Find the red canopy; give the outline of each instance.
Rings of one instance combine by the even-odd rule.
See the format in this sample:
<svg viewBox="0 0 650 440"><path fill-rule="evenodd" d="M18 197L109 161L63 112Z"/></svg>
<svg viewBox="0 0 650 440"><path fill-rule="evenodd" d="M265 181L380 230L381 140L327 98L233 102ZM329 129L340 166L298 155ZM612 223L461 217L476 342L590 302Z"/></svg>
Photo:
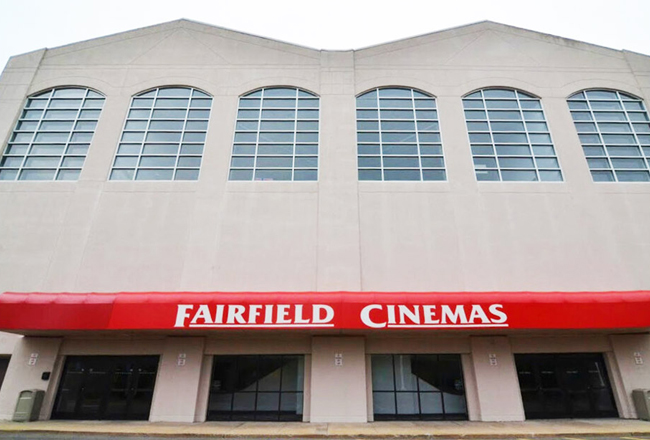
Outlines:
<svg viewBox="0 0 650 440"><path fill-rule="evenodd" d="M0 330L17 332L79 330L138 330L221 329L319 329L482 329L494 328L511 329L633 329L650 328L650 291L620 291L616 292L137 292L105 293L23 293L7 292L0 295Z"/></svg>

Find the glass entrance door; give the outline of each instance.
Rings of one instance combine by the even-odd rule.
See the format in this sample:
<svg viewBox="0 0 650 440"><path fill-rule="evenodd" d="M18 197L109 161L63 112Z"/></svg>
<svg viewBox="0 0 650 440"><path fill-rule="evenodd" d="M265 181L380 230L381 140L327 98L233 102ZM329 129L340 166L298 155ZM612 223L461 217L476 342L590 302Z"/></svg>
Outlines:
<svg viewBox="0 0 650 440"><path fill-rule="evenodd" d="M158 356L69 356L66 361L52 415L52 419L103 420L148 420L158 365Z"/></svg>
<svg viewBox="0 0 650 440"><path fill-rule="evenodd" d="M374 420L466 420L468 417L460 355L450 354L415 354L411 355L393 354L379 354L371 356L373 403Z"/></svg>
<svg viewBox="0 0 650 440"><path fill-rule="evenodd" d="M530 419L549 418L586 418L617 417L618 415L602 354L598 353L572 353L570 354L516 354L515 358L526 418Z"/></svg>
<svg viewBox="0 0 650 440"><path fill-rule="evenodd" d="M214 356L207 416L207 420L229 420L246 421L250 420L267 421L301 421L303 416L304 355L240 355L238 356Z"/></svg>

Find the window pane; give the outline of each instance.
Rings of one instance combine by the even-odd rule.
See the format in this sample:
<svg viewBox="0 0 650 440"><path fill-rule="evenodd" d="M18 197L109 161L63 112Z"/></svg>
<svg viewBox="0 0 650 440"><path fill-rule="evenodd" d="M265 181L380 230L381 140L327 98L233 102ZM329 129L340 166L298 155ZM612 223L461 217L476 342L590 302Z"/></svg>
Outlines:
<svg viewBox="0 0 650 440"><path fill-rule="evenodd" d="M290 169L284 170L259 170L259 169L255 171L254 180L272 181L276 181L291 180L292 178L292 172Z"/></svg>
<svg viewBox="0 0 650 440"><path fill-rule="evenodd" d="M188 118L191 119L208 119L210 114L210 110L190 110L188 113Z"/></svg>
<svg viewBox="0 0 650 440"><path fill-rule="evenodd" d="M503 181L538 181L537 176L535 171L526 171L520 170L514 171L506 170L502 170L501 173Z"/></svg>
<svg viewBox="0 0 650 440"><path fill-rule="evenodd" d="M464 107L480 107L474 101L480 101L489 109L483 118L490 122L476 122L476 116L466 109L466 121L473 153L476 178L480 181L538 181L536 169L540 167L556 167L557 161L548 129L539 99L526 93L509 89L484 89L463 99ZM534 161L531 156L531 150L535 155L542 154L550 158L538 162ZM531 169L529 171L512 171L513 168ZM548 144L546 147L532 144ZM496 154L496 157L484 157Z"/></svg>
<svg viewBox="0 0 650 440"><path fill-rule="evenodd" d="M497 153L501 156L521 155L525 156L529 156L531 155L530 151L530 147L527 145L496 145L496 149Z"/></svg>
<svg viewBox="0 0 650 440"><path fill-rule="evenodd" d="M608 146L607 149L608 154L612 157L621 156L641 156L641 152L639 147L633 146L626 147L624 146Z"/></svg>
<svg viewBox="0 0 650 440"><path fill-rule="evenodd" d="M252 180L253 176L253 170L241 170L231 169L229 175L229 180Z"/></svg>
<svg viewBox="0 0 650 440"><path fill-rule="evenodd" d="M56 174L56 170L33 170L23 169L19 175L18 180L53 180Z"/></svg>
<svg viewBox="0 0 650 440"><path fill-rule="evenodd" d="M428 181L442 181L446 180L446 172L443 170L432 170L424 169L422 172L423 176L423 180Z"/></svg>
<svg viewBox="0 0 650 440"><path fill-rule="evenodd" d="M240 108L236 125L235 143L233 147L233 154L250 154L249 158L232 156L231 167L243 166L255 168L246 173L230 173L229 180L312 180L314 175L312 172L293 175L293 167L309 167L313 159L294 160L293 154L318 154L318 110L300 110L296 112L295 108L318 108L318 98L313 95L294 88L266 88L240 98ZM265 109L260 114L247 114L245 108L252 105ZM282 168L275 171L256 170L256 168ZM314 143L314 146L305 146L298 143ZM287 156L265 156L282 154ZM255 117L254 122L246 119ZM261 115L261 121L256 120Z"/></svg>
<svg viewBox="0 0 650 440"><path fill-rule="evenodd" d="M208 119L210 114L211 98L202 92L191 88L181 87L170 87L151 90L133 98L129 118L136 116L142 120L128 120L124 130L135 129L140 130L136 132L125 131L122 136L122 141L133 142L133 144L121 143L118 149L118 154L139 154L141 146L135 142L146 142L142 149L143 156L138 164L132 162L138 158L119 157L115 159L114 167L133 167L128 173L116 170L111 173L110 180L188 180L197 180L199 170L176 170L176 167L200 167L208 120L195 121L189 119ZM187 110L190 96L201 97L192 101L200 102L199 106L207 108L203 110ZM147 111L137 114L135 107L152 105L155 109L151 114ZM196 158L179 159L179 154L195 154ZM165 170L153 169L157 167L170 168ZM186 145L182 142L191 142L195 144ZM148 156L150 155L168 155L166 156Z"/></svg>
<svg viewBox="0 0 650 440"><path fill-rule="evenodd" d="M113 169L110 176L110 180L133 180L134 172L134 170Z"/></svg>
<svg viewBox="0 0 650 440"><path fill-rule="evenodd" d="M648 168L647 162L642 159L632 157L641 157L642 135L633 135L633 131L639 133L635 125L631 125L628 121L647 120L648 116L642 101L634 97L613 91L603 90L589 90L585 92L586 102L593 111L596 122L588 126L575 122L578 132L594 131L601 134L587 135L579 134L590 169L611 168L615 172L607 171L592 171L592 176L595 182L612 181L645 181ZM612 160L592 158L594 156L604 156L609 155ZM570 108L576 121L575 111L570 103ZM604 148L590 145L588 144L604 144ZM639 127L642 132L646 127Z"/></svg>
<svg viewBox="0 0 650 440"><path fill-rule="evenodd" d="M57 172L56 180L65 181L77 181L81 170L77 169L73 170L74 169L62 169Z"/></svg>
<svg viewBox="0 0 650 440"><path fill-rule="evenodd" d="M178 165L176 166L181 167L196 168L200 167L201 161L201 157L197 157L191 156L193 157L180 157L178 160Z"/></svg>
<svg viewBox="0 0 650 440"><path fill-rule="evenodd" d="M426 166L443 168L442 173L430 174L426 176L431 180L443 180L447 177L444 172L444 160L441 146L432 144L439 144L441 140L435 107L435 99L415 90L406 88L380 88L367 93L357 99L357 144L359 175L359 180L424 180L421 168ZM436 155L434 157L421 158L420 154ZM382 174L381 167L388 168Z"/></svg>
<svg viewBox="0 0 650 440"><path fill-rule="evenodd" d="M552 171L543 170L539 171L540 180L543 181L554 181L559 182L563 180L562 175L560 171Z"/></svg>
<svg viewBox="0 0 650 440"><path fill-rule="evenodd" d="M189 99L168 99L160 97L156 99L154 106L157 108L187 108L189 105Z"/></svg>
<svg viewBox="0 0 650 440"><path fill-rule="evenodd" d="M614 174L613 172L609 171L591 171L592 176L594 181L597 182L611 182L615 181Z"/></svg>
<svg viewBox="0 0 650 440"><path fill-rule="evenodd" d="M313 181L317 180L318 173L317 170L304 170L296 169L294 172L294 180L299 181Z"/></svg>
<svg viewBox="0 0 650 440"><path fill-rule="evenodd" d="M136 157L116 157L115 160L114 164L114 168L134 168L137 166L138 158Z"/></svg>
<svg viewBox="0 0 650 440"><path fill-rule="evenodd" d="M174 167L176 161L176 157L149 156L143 156L140 161L140 167Z"/></svg>
<svg viewBox="0 0 650 440"><path fill-rule="evenodd" d="M604 158L587 158L587 161L590 169L608 168L612 168L611 167L609 160Z"/></svg>
<svg viewBox="0 0 650 440"><path fill-rule="evenodd" d="M173 170L165 169L139 169L136 174L136 180L171 180L173 176Z"/></svg>
<svg viewBox="0 0 650 440"><path fill-rule="evenodd" d="M459 355L433 355L423 354L411 355L371 355L373 407L376 420L413 420L430 418L433 414L440 419L446 419L449 415L455 418L465 418L467 414L462 377L463 377Z"/></svg>
<svg viewBox="0 0 650 440"><path fill-rule="evenodd" d="M538 168L559 168L559 164L557 159L553 158L537 158L536 161Z"/></svg>
<svg viewBox="0 0 650 440"><path fill-rule="evenodd" d="M647 171L615 171L615 174L619 182L646 182L650 181L650 173Z"/></svg>
<svg viewBox="0 0 650 440"><path fill-rule="evenodd" d="M359 179L360 180L362 181L367 180L375 181L382 180L382 174L381 170L367 170L359 169L358 173Z"/></svg>
<svg viewBox="0 0 650 440"><path fill-rule="evenodd" d="M421 174L420 170L384 170L384 180L388 181L393 180L399 181L400 180L408 181L417 180L421 180Z"/></svg>
<svg viewBox="0 0 650 440"><path fill-rule="evenodd" d="M151 116L154 119L184 119L187 113L183 110L154 110ZM146 118L150 117L148 111L145 116L140 116Z"/></svg>
<svg viewBox="0 0 650 440"><path fill-rule="evenodd" d="M184 121L164 121L152 121L149 125L149 130L177 131L182 130L184 126Z"/></svg>
<svg viewBox="0 0 650 440"><path fill-rule="evenodd" d="M605 156L605 150L603 147L585 146L583 149L585 156Z"/></svg>
<svg viewBox="0 0 650 440"><path fill-rule="evenodd" d="M296 157L295 160L295 167L298 168L317 168L318 164L318 161L317 157L305 156L303 157Z"/></svg>
<svg viewBox="0 0 650 440"><path fill-rule="evenodd" d="M22 116L25 119L43 119L41 123L34 121L18 121L7 147L0 161L5 166L16 167L16 171L3 173L2 179L37 180L76 180L84 161L101 109L104 98L93 91L94 105L99 110L78 111L83 105L88 89L78 88L62 88L52 90L39 95L40 97L53 96L51 100L31 98L27 100ZM24 161L21 155L20 163L10 155L27 154ZM79 169L62 172L58 170L59 166ZM30 168L48 168L48 170L38 170L34 169L21 171L21 167ZM61 157L66 151L77 156ZM78 119L93 117L93 121L82 121ZM27 108L38 108L44 110L27 110ZM78 145L69 145L70 142L79 143ZM73 128L79 131L72 132Z"/></svg>
<svg viewBox="0 0 650 440"><path fill-rule="evenodd" d="M490 110L487 114L490 120L521 120L522 116L520 112L516 111L504 111Z"/></svg>
<svg viewBox="0 0 650 440"><path fill-rule="evenodd" d="M177 180L198 180L199 173L199 169L177 169L174 179Z"/></svg>
<svg viewBox="0 0 650 440"><path fill-rule="evenodd" d="M418 148L416 144L383 144L382 149L382 153L385 155L418 155Z"/></svg>
<svg viewBox="0 0 650 440"><path fill-rule="evenodd" d="M497 168L497 164L496 159L492 158L484 157L474 157L473 161L474 163L475 169L488 168Z"/></svg>
<svg viewBox="0 0 650 440"><path fill-rule="evenodd" d="M483 94L484 98L501 98L516 99L515 90L499 89L484 89Z"/></svg>
<svg viewBox="0 0 650 440"><path fill-rule="evenodd" d="M612 158L610 160L614 169L630 169L628 168L637 169L647 169L646 165L645 160L641 159L620 159Z"/></svg>
<svg viewBox="0 0 650 440"><path fill-rule="evenodd" d="M500 180L500 177L498 171L494 170L481 170L477 169L475 170L476 176L478 181L496 181Z"/></svg>
<svg viewBox="0 0 650 440"><path fill-rule="evenodd" d="M18 168L22 165L23 161L23 157L22 156L14 157L10 157L6 156L0 160L0 167L14 168Z"/></svg>
<svg viewBox="0 0 650 440"><path fill-rule="evenodd" d="M62 167L69 168L81 168L83 165L85 158L86 157L76 157L72 156L74 157L66 157L64 158L62 163Z"/></svg>
<svg viewBox="0 0 650 440"><path fill-rule="evenodd" d="M486 100L485 102L487 109L514 109L519 108L519 103L515 100Z"/></svg>
<svg viewBox="0 0 650 440"><path fill-rule="evenodd" d="M377 156L362 156L358 157L358 162L359 168L377 168L381 167L381 157Z"/></svg>
<svg viewBox="0 0 650 440"><path fill-rule="evenodd" d="M594 110L622 110L622 106L620 102L616 101L590 101L591 108Z"/></svg>

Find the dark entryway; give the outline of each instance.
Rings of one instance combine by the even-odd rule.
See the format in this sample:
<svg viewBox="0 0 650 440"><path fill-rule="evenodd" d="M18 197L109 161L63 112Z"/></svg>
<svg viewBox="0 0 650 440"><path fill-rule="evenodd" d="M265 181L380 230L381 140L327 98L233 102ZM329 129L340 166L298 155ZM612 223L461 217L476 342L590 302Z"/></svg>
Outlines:
<svg viewBox="0 0 650 440"><path fill-rule="evenodd" d="M4 380L10 359L10 357L0 357L0 388Z"/></svg>
<svg viewBox="0 0 650 440"><path fill-rule="evenodd" d="M596 353L577 353L575 354L516 354L515 358L526 418L530 419L551 418L597 418L618 416L607 371L602 354Z"/></svg>
<svg viewBox="0 0 650 440"><path fill-rule="evenodd" d="M66 360L52 415L52 419L103 420L148 420L158 366L158 356L69 356Z"/></svg>
<svg viewBox="0 0 650 440"><path fill-rule="evenodd" d="M298 355L242 355L240 356L214 356L207 420L229 420L246 421L250 420L267 421L301 421L303 417L304 356Z"/></svg>
<svg viewBox="0 0 650 440"><path fill-rule="evenodd" d="M468 417L460 355L450 354L433 355L429 354L406 355L396 354L378 354L371 357L372 371L373 410L375 421L388 420L466 420Z"/></svg>

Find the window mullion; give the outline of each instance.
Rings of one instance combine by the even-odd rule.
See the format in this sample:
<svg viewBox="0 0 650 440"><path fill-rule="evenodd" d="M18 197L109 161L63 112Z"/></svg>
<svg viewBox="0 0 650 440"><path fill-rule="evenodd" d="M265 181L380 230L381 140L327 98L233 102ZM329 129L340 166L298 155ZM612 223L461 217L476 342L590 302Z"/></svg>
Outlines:
<svg viewBox="0 0 650 440"><path fill-rule="evenodd" d="M600 122L596 118L595 113L591 104L591 99L586 91L584 91L585 99L592 119L596 128L596 133L604 150L606 159L609 166L609 169L614 179L614 180L618 182L618 177L615 171L609 152L608 146L604 140L601 130L600 126Z"/></svg>

